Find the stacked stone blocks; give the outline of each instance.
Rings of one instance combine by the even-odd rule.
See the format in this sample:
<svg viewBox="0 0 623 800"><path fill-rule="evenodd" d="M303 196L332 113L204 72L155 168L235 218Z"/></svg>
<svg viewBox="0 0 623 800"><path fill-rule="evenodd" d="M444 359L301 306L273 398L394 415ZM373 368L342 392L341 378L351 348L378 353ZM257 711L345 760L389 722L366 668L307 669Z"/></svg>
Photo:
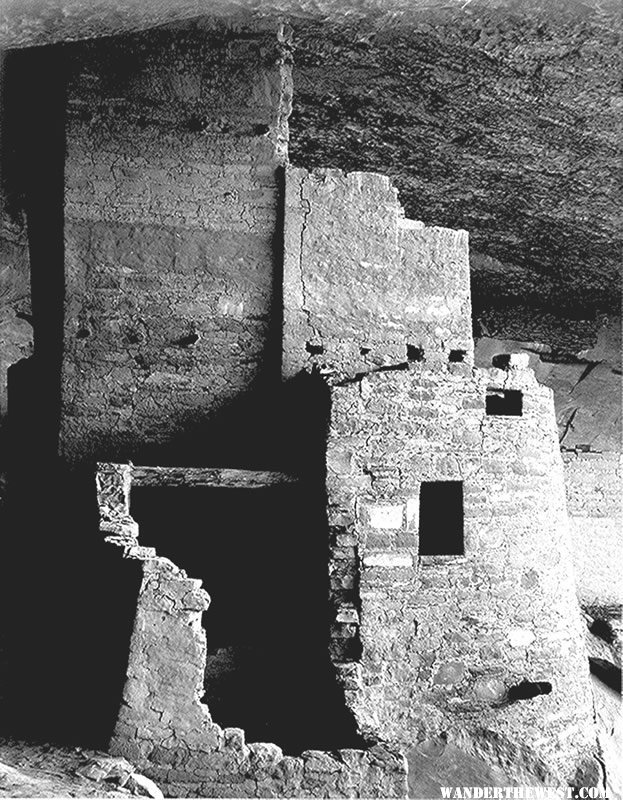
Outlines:
<svg viewBox="0 0 623 800"><path fill-rule="evenodd" d="M134 468L130 465L99 464L96 478L102 532L110 543L123 548L125 556L142 562L143 578L139 593L122 704L110 746L111 753L126 757L166 788L167 796L238 797L406 797L406 762L398 752L379 743L368 750L343 749L335 753L311 750L303 752L300 757L285 756L279 746L269 743L247 743L242 729L221 727L212 720L208 707L201 703L206 661L206 633L201 625L201 616L211 602L200 581L190 577L166 558L158 557L153 549L139 546L137 529L126 526L122 537L110 520L131 520L129 502L133 470L141 477L162 478L157 468Z"/></svg>
<svg viewBox="0 0 623 800"><path fill-rule="evenodd" d="M326 459L330 542L331 652L349 704L362 731L405 744L442 739L482 749L495 738L500 760L512 763L520 730L523 756L517 759L517 777L526 763L545 780L573 781L576 766L589 760L596 749L588 666L574 584L563 476L551 391L538 384L525 356L510 356L489 370L473 368L467 235L405 220L387 178L370 174L290 170L286 196L286 259L284 281L284 376L301 369L320 372L331 385L331 415ZM420 488L423 482L458 482L463 496L463 542L459 553L443 554L443 530L438 531L440 549L424 556L419 548Z"/></svg>

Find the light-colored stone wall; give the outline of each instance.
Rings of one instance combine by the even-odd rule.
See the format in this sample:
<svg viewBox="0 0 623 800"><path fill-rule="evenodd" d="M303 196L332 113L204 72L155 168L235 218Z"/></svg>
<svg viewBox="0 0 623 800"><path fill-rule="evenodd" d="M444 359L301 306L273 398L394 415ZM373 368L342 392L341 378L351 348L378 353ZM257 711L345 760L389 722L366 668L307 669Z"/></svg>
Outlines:
<svg viewBox="0 0 623 800"><path fill-rule="evenodd" d="M68 51L69 66L65 215L66 300L61 449L67 460L138 457L147 446L166 443L205 420L227 401L251 389L279 371L279 340L271 341L275 264L274 241L280 197L278 170L285 160L291 76L283 33L272 30L211 31L199 23L106 42L78 45Z"/></svg>
<svg viewBox="0 0 623 800"><path fill-rule="evenodd" d="M512 752L520 738L525 754L510 766L518 780L522 769L571 780L577 764L595 748L589 674L573 579L561 457L558 451L551 392L537 384L530 369L476 371L454 364L446 371L432 372L424 368L365 376L359 381L332 388L333 407L327 458L330 522L334 542L333 563L339 565L345 555L340 541L349 536L356 571L350 596L336 591L336 612L345 604L359 609L360 623L336 624L336 635L358 638L362 656L341 667L348 698L362 726L392 740L426 740L444 734L453 742L470 741L475 749L495 736ZM464 503L464 556L420 556L418 552L419 489L422 481L463 481ZM485 395L490 386L523 391L523 416L486 416ZM524 681L552 683L551 694L509 703L508 690Z"/></svg>
<svg viewBox="0 0 623 800"><path fill-rule="evenodd" d="M623 561L623 536L621 498L622 474L620 453L563 452L568 508L570 521L578 595L582 604L589 607L619 608L623 599L623 583L620 566Z"/></svg>
<svg viewBox="0 0 623 800"><path fill-rule="evenodd" d="M97 481L101 531L110 542L124 548L126 556L141 561L143 577L139 593L122 704L110 747L111 753L124 756L164 787L168 797L407 797L406 763L403 756L386 746L376 745L367 750L344 749L334 753L312 750L304 751L300 757L285 756L279 746L269 743L246 743L242 728L222 728L212 721L208 706L201 703L206 662L206 632L201 625L201 616L211 600L199 581L191 578L167 559L158 557L152 549L139 546L137 527L129 515L129 500L133 471L129 465L99 464Z"/></svg>
<svg viewBox="0 0 623 800"><path fill-rule="evenodd" d="M317 170L310 173L301 169L288 168L286 175L283 374L288 377L303 368L317 367L325 374L339 377L408 361L407 347L422 351L427 362L447 361L452 350L463 351L467 363L473 359L467 233L432 227L406 219L389 178L371 173L345 174L338 170Z"/></svg>
<svg viewBox="0 0 623 800"><path fill-rule="evenodd" d="M332 605L331 653L361 731L405 744L444 742L485 760L512 782L536 780L573 781L577 767L591 762L592 780L599 780L596 763L590 760L596 748L588 664L574 583L563 475L551 390L539 385L525 355L512 356L504 369L474 370L466 236L460 232L430 229L404 219L391 184L379 175L289 171L285 223L286 253L284 276L284 373L316 368L331 382L332 408L326 459L331 560L329 569ZM461 481L464 501L464 554L420 556L418 545L419 498L422 481ZM490 391L522 393L522 411L516 416L488 415L485 398ZM523 682L551 684L551 692L515 701L514 692ZM417 363L405 353L407 343L422 348L423 360ZM449 357L452 350L465 351L462 364ZM323 348L311 354L309 344Z"/></svg>

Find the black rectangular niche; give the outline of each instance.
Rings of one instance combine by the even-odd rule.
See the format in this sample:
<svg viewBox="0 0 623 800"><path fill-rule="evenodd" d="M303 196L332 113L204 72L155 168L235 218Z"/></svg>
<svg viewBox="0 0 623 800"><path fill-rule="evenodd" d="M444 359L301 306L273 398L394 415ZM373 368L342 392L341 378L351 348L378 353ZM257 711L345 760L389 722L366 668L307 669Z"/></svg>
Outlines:
<svg viewBox="0 0 623 800"><path fill-rule="evenodd" d="M523 406L523 395L521 391L516 390L488 389L486 397L486 414L498 416L522 416Z"/></svg>
<svg viewBox="0 0 623 800"><path fill-rule="evenodd" d="M419 521L419 555L464 555L464 524L463 481L427 481L421 483L420 492Z"/></svg>

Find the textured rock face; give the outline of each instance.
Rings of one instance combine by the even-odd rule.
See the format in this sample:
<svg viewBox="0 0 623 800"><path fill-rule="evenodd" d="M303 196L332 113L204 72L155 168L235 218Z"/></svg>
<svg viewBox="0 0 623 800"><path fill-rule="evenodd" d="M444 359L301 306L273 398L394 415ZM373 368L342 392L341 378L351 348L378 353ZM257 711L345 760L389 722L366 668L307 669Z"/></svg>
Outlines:
<svg viewBox="0 0 623 800"><path fill-rule="evenodd" d="M604 629L602 625L600 635L593 633L596 629L595 622L591 617L587 617L588 629L586 633L588 651L591 662L591 680L595 701L595 707L598 730L599 742L605 767L607 793L615 797L620 796L620 788L623 782L620 754L623 737L623 720L621 716L621 642L613 634L612 627Z"/></svg>
<svg viewBox="0 0 623 800"><path fill-rule="evenodd" d="M152 0L148 5L135 0L101 0L96 4L87 3L83 0L7 0L3 6L0 27L0 47L18 47L120 34L187 19L210 13L216 18L239 16L275 17L285 15L300 15L313 18L369 20L377 24L390 24L400 20L409 24L412 20L413 12L427 12L436 5L428 0L215 0L207 6L202 0ZM537 1L529 3L533 15L551 15L570 7L571 3L545 3ZM494 4L489 0L473 3L480 10L487 10L492 6L503 9L514 9L512 0L499 0ZM445 6L445 11L460 17L466 6L459 0L454 0ZM582 10L595 5L600 9L609 3L573 3Z"/></svg>
<svg viewBox="0 0 623 800"><path fill-rule="evenodd" d="M576 340L587 346L595 332L594 311L618 307L620 233L616 213L617 136L620 10L618 2L456 2L444 4L398 0L220 0L206 7L200 0L143 3L102 0L95 5L79 0L6 0L0 25L0 43L13 47L117 34L208 13L216 17L291 14L297 41L297 99L293 121L292 161L303 166L377 171L393 177L409 215L428 224L468 229L472 235L475 311L489 332L526 340L563 340L575 326ZM545 327L548 338L537 335Z"/></svg>
<svg viewBox="0 0 623 800"><path fill-rule="evenodd" d="M276 169L284 162L290 91L284 44L274 32L218 33L195 24L182 31L162 31L119 40L114 44L79 46L69 52L67 151L65 171L65 253L67 298L64 328L61 450L68 460L136 455L147 447L170 441L229 400L251 389L278 369L279 345L270 343L276 261L273 249L279 192Z"/></svg>
<svg viewBox="0 0 623 800"><path fill-rule="evenodd" d="M7 443L6 417L8 408L8 368L21 359L32 355L33 335L31 322L30 267L25 223L15 197L10 197L10 185L0 168L0 175L3 179L0 183L0 506L2 502ZM5 160L11 156L6 151L6 135L0 138L0 153L5 148ZM0 57L0 71L3 62Z"/></svg>
<svg viewBox="0 0 623 800"><path fill-rule="evenodd" d="M408 215L428 224L464 228L470 232L474 313L490 334L567 346L586 347L595 337L595 311L620 308L620 231L613 177L618 172L616 122L619 104L613 65L619 63L620 9L605 5L600 11L571 4L547 12L530 4L518 4L511 10L469 3L461 15L452 9L428 10L412 15L409 26L364 31L356 25L295 24L297 46L295 74L296 97L291 124L291 156L293 163L307 167L339 167L346 170L371 170L392 176Z"/></svg>

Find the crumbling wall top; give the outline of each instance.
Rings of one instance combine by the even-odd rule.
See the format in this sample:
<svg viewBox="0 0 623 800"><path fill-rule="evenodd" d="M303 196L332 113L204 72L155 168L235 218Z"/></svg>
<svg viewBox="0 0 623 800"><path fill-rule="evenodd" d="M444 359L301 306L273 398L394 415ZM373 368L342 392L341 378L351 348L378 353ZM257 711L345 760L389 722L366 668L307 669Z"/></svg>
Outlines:
<svg viewBox="0 0 623 800"><path fill-rule="evenodd" d="M309 173L301 169L288 168L286 179L284 292L283 372L286 377L315 364L323 373L344 377L408 361L473 361L467 233L406 220L395 189L387 177L369 172L345 174L338 170L317 170Z"/></svg>

